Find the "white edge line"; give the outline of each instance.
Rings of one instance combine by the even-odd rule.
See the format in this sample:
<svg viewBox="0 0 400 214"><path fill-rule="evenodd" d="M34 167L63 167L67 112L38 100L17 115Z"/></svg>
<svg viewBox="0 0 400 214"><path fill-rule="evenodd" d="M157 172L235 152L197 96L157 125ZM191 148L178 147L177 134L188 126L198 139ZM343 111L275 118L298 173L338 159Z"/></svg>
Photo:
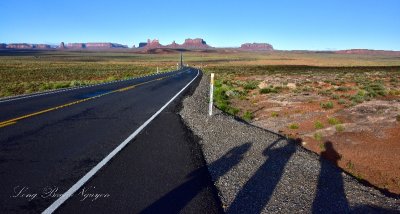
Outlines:
<svg viewBox="0 0 400 214"><path fill-rule="evenodd" d="M70 197L78 190L93 176L104 166L134 138L153 120L173 101L199 76L199 70L197 74L184 88L183 88L163 106L152 116L135 131L109 154L100 162L76 183L67 191L47 208L47 209L42 212L44 214L48 214L52 213L60 206Z"/></svg>
<svg viewBox="0 0 400 214"><path fill-rule="evenodd" d="M93 84L82 86L73 87L61 89L49 90L50 91L37 92L29 94L25 94L8 97L5 97L0 99L0 103L9 102L24 99L41 96L45 95L54 94L71 91L74 90L103 85L111 84L117 82L115 81L110 81L112 82L107 82L103 83ZM140 76L132 78L121 80L119 81L129 81L129 80L142 78L149 77L149 75L144 75L146 76ZM159 73L160 74L173 73L171 72L179 71L177 70L167 72Z"/></svg>

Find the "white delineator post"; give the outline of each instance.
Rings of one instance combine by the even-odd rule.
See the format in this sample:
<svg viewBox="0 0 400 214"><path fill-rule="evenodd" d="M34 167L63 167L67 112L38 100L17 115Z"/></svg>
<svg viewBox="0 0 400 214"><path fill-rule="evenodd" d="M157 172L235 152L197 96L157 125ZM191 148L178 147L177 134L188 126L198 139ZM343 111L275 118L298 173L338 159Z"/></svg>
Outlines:
<svg viewBox="0 0 400 214"><path fill-rule="evenodd" d="M213 103L213 99L214 83L214 73L211 73L210 89L210 94L209 109L209 115L212 116Z"/></svg>

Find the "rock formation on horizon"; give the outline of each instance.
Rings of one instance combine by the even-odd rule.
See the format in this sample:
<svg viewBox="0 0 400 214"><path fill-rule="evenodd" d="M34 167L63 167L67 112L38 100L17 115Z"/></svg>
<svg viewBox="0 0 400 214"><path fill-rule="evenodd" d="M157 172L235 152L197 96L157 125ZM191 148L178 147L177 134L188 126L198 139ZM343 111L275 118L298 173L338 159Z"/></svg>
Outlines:
<svg viewBox="0 0 400 214"><path fill-rule="evenodd" d="M197 39L185 39L185 41L181 46L181 47L189 49L205 49L210 48L210 46L206 44L206 43L203 39L199 38L195 38Z"/></svg>
<svg viewBox="0 0 400 214"><path fill-rule="evenodd" d="M34 44L33 43L32 48L43 49L49 49L52 47L50 45L46 44Z"/></svg>
<svg viewBox="0 0 400 214"><path fill-rule="evenodd" d="M68 49L83 49L85 47L84 44L85 43L68 43L65 47Z"/></svg>
<svg viewBox="0 0 400 214"><path fill-rule="evenodd" d="M65 49L65 45L64 42L61 42L58 48L61 49Z"/></svg>
<svg viewBox="0 0 400 214"><path fill-rule="evenodd" d="M342 54L376 54L389 54L400 55L400 52L398 51L382 50L364 49L351 49L347 50L343 50L335 51L335 53Z"/></svg>
<svg viewBox="0 0 400 214"><path fill-rule="evenodd" d="M0 48L15 49L50 49L51 47L51 45L45 44L37 44L19 43L12 43L8 44L3 44L2 48L1 46Z"/></svg>
<svg viewBox="0 0 400 214"><path fill-rule="evenodd" d="M139 48L148 49L164 48L179 49L207 49L212 47L208 45L207 45L205 41L204 40L200 38L195 38L197 39L185 39L185 42L182 44L177 44L174 40L171 44L164 46L159 43L159 40L152 40L148 39L147 43L141 42L143 43L139 43Z"/></svg>
<svg viewBox="0 0 400 214"><path fill-rule="evenodd" d="M29 49L33 48L33 45L25 43L11 43L7 45L7 48L10 49Z"/></svg>
<svg viewBox="0 0 400 214"><path fill-rule="evenodd" d="M146 44L143 48L147 49L151 49L160 48L164 47L164 46L160 44L158 39L154 39L152 40L148 39Z"/></svg>
<svg viewBox="0 0 400 214"><path fill-rule="evenodd" d="M273 51L274 49L272 45L267 43L246 43L241 45L240 49L246 50L263 51Z"/></svg>
<svg viewBox="0 0 400 214"><path fill-rule="evenodd" d="M128 48L126 47L128 46L115 43L98 43L95 42L91 43L68 43L65 47L65 48L70 49L104 49L121 48Z"/></svg>

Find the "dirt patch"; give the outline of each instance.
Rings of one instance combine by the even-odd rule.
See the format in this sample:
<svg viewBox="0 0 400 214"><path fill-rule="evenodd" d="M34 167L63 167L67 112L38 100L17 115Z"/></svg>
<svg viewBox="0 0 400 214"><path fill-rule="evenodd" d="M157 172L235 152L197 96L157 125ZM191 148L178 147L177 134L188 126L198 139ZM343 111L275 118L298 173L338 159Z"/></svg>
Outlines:
<svg viewBox="0 0 400 214"><path fill-rule="evenodd" d="M234 78L235 83L233 87L239 90L243 90L248 95L240 98L231 97L231 105L241 110L239 115L245 112L251 112L253 116L252 123L257 126L303 140L302 146L324 156L329 159L330 155L325 152L328 144L339 154L334 163L357 178L365 180L378 187L400 195L400 136L400 73L388 75L379 71L363 73L330 73L315 75L311 72L300 74L286 74L243 76ZM249 83L257 83L257 88L245 91L245 85Z"/></svg>

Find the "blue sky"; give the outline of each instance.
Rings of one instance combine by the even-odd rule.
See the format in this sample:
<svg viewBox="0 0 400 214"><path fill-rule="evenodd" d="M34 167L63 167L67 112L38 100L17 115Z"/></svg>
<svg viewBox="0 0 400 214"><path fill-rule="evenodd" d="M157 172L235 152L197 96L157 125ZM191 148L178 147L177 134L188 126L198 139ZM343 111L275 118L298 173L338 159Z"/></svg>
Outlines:
<svg viewBox="0 0 400 214"><path fill-rule="evenodd" d="M168 44L174 40L178 43L182 43L185 38L204 38L211 46L222 47L240 46L244 42L269 42L277 49L286 50L297 50L301 49L316 50L329 50L359 48L400 50L400 0L281 0L277 1L257 0L236 1L220 0L186 1L180 0L126 1L116 0L110 1L98 0L94 1L74 0L0 0L0 42L6 43L17 42L39 43L80 42L97 42L106 41L124 44L131 46L150 38L158 38L162 44Z"/></svg>

